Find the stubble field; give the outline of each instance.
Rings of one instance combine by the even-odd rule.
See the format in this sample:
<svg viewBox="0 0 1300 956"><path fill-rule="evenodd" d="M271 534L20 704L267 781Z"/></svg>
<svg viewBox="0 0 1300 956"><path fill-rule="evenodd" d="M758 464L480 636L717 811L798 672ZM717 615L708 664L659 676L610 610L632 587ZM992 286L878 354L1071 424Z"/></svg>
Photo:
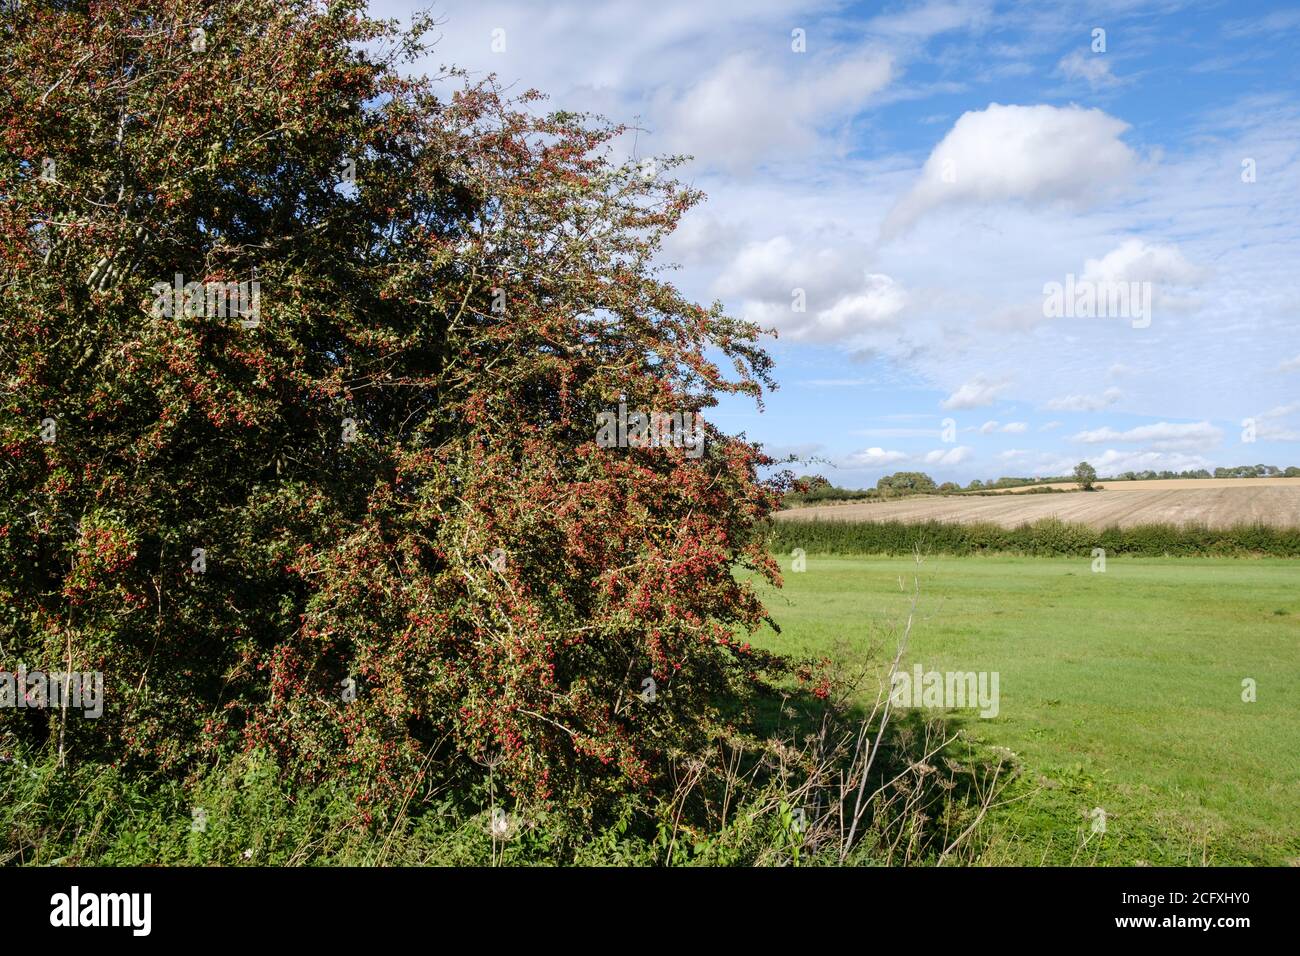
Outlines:
<svg viewBox="0 0 1300 956"><path fill-rule="evenodd" d="M1257 523L1280 527L1300 527L1300 479L1203 479L1133 482L1101 482L1105 489L1088 493L924 496L896 500L810 506L780 512L777 520L828 520L858 522L885 521L920 522L933 520L965 524L987 522L1009 528L1051 517L1096 528L1162 523L1179 526L1196 525L1218 528Z"/></svg>

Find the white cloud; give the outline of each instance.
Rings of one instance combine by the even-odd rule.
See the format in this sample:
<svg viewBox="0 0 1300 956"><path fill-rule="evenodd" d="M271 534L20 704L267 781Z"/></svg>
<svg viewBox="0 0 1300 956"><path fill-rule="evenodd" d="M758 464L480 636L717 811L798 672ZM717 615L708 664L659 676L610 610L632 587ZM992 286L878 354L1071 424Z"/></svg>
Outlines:
<svg viewBox="0 0 1300 956"><path fill-rule="evenodd" d="M985 422L978 430L982 434L989 434L995 432L999 432L1013 434L1018 434L1027 431L1028 427L1027 423L1021 422L1014 422L1003 424L993 420Z"/></svg>
<svg viewBox="0 0 1300 956"><path fill-rule="evenodd" d="M789 308L792 298L792 288L803 288L811 301L824 300L833 301L848 293L859 280L863 271L850 252L842 248L823 247L818 249L796 248L787 236L777 236L767 240L751 242L743 246L715 283L715 291L722 296L779 303Z"/></svg>
<svg viewBox="0 0 1300 956"><path fill-rule="evenodd" d="M1285 361L1278 366L1278 371L1287 372L1300 370L1300 354L1295 357Z"/></svg>
<svg viewBox="0 0 1300 956"><path fill-rule="evenodd" d="M903 288L887 275L866 272L861 266L862 252L857 246L825 247L817 249L797 249L785 235L745 245L713 286L717 295L741 302L745 316L766 326L772 326L796 341L836 341L869 329L890 326L907 303ZM795 312L795 290L803 290L805 311Z"/></svg>
<svg viewBox="0 0 1300 956"><path fill-rule="evenodd" d="M1245 20L1232 21L1224 25L1224 33L1231 37L1257 36L1262 34L1281 33L1300 27L1300 9L1280 9L1265 14L1253 16Z"/></svg>
<svg viewBox="0 0 1300 956"><path fill-rule="evenodd" d="M1053 310L1049 312L1047 298L1043 305L1043 315L1072 314L1068 307L1063 311L1062 289L1069 290L1072 286L1080 292L1090 296L1092 304L1082 306L1081 315L1105 314L1135 319L1134 327L1145 327L1150 324L1150 311L1156 306L1176 312L1191 310L1199 304L1195 298L1166 291L1168 286L1186 286L1199 284L1205 272L1190 263L1176 247L1130 237L1100 258L1087 258L1077 282L1068 275L1064 284L1054 281L1042 287L1045 298L1055 286ZM1138 319L1146 320L1144 325L1138 325ZM1066 291L1065 296L1078 294Z"/></svg>
<svg viewBox="0 0 1300 956"><path fill-rule="evenodd" d="M941 402L941 407L948 410L958 410L974 408L989 405L1011 384L1005 381L990 381L980 376L961 386L947 398Z"/></svg>
<svg viewBox="0 0 1300 956"><path fill-rule="evenodd" d="M1180 285L1191 285L1200 281L1204 272L1187 261L1181 252L1174 246L1150 243L1137 238L1128 238L1100 259L1086 259L1082 279L1100 284L1142 281Z"/></svg>
<svg viewBox="0 0 1300 956"><path fill-rule="evenodd" d="M664 246L666 258L676 262L688 262L698 266L721 266L745 239L743 231L736 223L722 219L707 208L694 209L690 215L683 217L675 231L668 236Z"/></svg>
<svg viewBox="0 0 1300 956"><path fill-rule="evenodd" d="M920 460L923 464L943 467L952 466L967 460L972 455L972 449L966 446L958 446L947 450L937 449L926 453Z"/></svg>
<svg viewBox="0 0 1300 956"><path fill-rule="evenodd" d="M1263 423L1257 429L1256 436L1257 440L1293 442L1300 441L1300 430L1270 423Z"/></svg>
<svg viewBox="0 0 1300 956"><path fill-rule="evenodd" d="M1121 432L1108 427L1080 432L1072 436L1072 440L1090 444L1098 444L1112 442L1148 444L1153 451L1205 450L1216 446L1222 441L1223 431L1207 422L1188 424L1161 423L1140 426Z"/></svg>
<svg viewBox="0 0 1300 956"><path fill-rule="evenodd" d="M867 273L861 290L838 299L830 308L817 312L815 329L803 330L799 337L829 339L841 338L865 328L889 325L905 306L906 297L901 287L886 274Z"/></svg>
<svg viewBox="0 0 1300 956"><path fill-rule="evenodd" d="M1101 477L1113 476L1129 471L1182 471L1202 469L1210 469L1215 466L1210 460L1198 455L1188 455L1174 452L1144 451L1131 452L1109 449L1099 456L1091 455L1087 459L1097 470ZM1055 467L1043 473L1058 474L1068 473L1074 466L1066 459L1061 459Z"/></svg>
<svg viewBox="0 0 1300 956"><path fill-rule="evenodd" d="M1071 107L1002 105L994 103L984 110L966 112L928 157L919 180L889 213L882 227L882 236L891 237L903 232L928 211L950 202L990 203L1017 200L1038 204L1063 200L1084 204L1110 193L1135 169L1135 153L1119 138L1129 125L1099 110Z"/></svg>
<svg viewBox="0 0 1300 956"><path fill-rule="evenodd" d="M1117 388L1109 388L1100 396L1080 394L1073 394L1049 400L1046 406L1049 410L1066 411L1095 411L1114 405L1122 396L1122 392Z"/></svg>
<svg viewBox="0 0 1300 956"><path fill-rule="evenodd" d="M1257 417L1256 428L1256 439L1261 440L1286 441L1300 441L1300 432L1276 420L1285 418L1300 409L1300 402L1295 402L1273 408Z"/></svg>
<svg viewBox="0 0 1300 956"><path fill-rule="evenodd" d="M1279 406L1275 406L1268 411L1259 416L1266 419L1284 417L1300 409L1300 401Z"/></svg>
<svg viewBox="0 0 1300 956"><path fill-rule="evenodd" d="M1075 51L1060 60L1057 66L1059 72L1069 80L1084 80L1094 89L1115 85L1120 81L1111 73L1110 62L1106 54L1098 54L1089 52Z"/></svg>
<svg viewBox="0 0 1300 956"><path fill-rule="evenodd" d="M480 78L491 72L514 93L535 86L553 99L542 107L592 111L642 128L635 143L642 154L686 153L697 157L702 165L734 170L754 167L769 159L821 157L837 140L832 134L889 84L895 71L893 47L880 40L878 46L835 46L830 39L842 31L821 27L825 17L835 13L839 0L817 0L797 4L789 0L661 0L650 15L639 0L555 0L541 4L531 0L441 0L433 6L440 19L433 46L417 71L438 76L441 64L451 62ZM408 0L370 0L370 13L409 22L414 9L430 6ZM791 27L807 28L808 52L796 56L789 48ZM494 30L505 30L506 50L493 52ZM631 148L634 136L619 145Z"/></svg>
<svg viewBox="0 0 1300 956"><path fill-rule="evenodd" d="M868 31L875 34L896 38L927 39L939 34L964 27L978 27L988 19L992 5L984 0L966 0L960 3L949 0L932 0L900 12L881 15L874 18L867 24Z"/></svg>
<svg viewBox="0 0 1300 956"><path fill-rule="evenodd" d="M839 463L841 468L875 468L899 465L904 463L934 467L951 467L966 461L972 456L973 450L966 446L956 446L948 449L936 449L920 453L913 453L876 447L869 448L850 455Z"/></svg>
<svg viewBox="0 0 1300 956"><path fill-rule="evenodd" d="M883 53L868 52L795 73L775 65L787 62L743 52L729 56L687 90L656 109L668 151L690 154L733 170L748 169L770 156L786 159L825 147L820 130L861 110L873 95L889 84L893 71L891 58Z"/></svg>
<svg viewBox="0 0 1300 956"><path fill-rule="evenodd" d="M908 453L900 451L890 451L877 447L873 447L852 454L842 463L844 467L858 467L869 468L893 464L908 460Z"/></svg>

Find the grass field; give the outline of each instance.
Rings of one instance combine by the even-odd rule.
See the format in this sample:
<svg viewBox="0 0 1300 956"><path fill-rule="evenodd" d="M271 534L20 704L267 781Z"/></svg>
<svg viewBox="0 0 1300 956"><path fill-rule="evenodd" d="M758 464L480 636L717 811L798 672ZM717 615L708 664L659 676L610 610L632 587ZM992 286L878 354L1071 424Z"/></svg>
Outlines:
<svg viewBox="0 0 1300 956"><path fill-rule="evenodd" d="M1285 559L1112 559L1104 573L1091 573L1089 560L997 557L927 559L920 568L921 601L905 664L921 663L926 670L997 671L1000 675L1000 713L982 720L972 711L948 711L974 740L1014 751L1024 770L1012 793L1018 801L996 811L983 863L1212 864L1246 863L1281 865L1300 863L1300 564ZM781 558L786 584L780 592L763 585L764 596L782 634L766 633L759 643L793 655L832 658L850 665L864 661L874 634L906 615L915 564L909 558L809 558L805 573L791 573L790 558ZM1093 834L1089 816L1097 806L1106 811L1106 833ZM1243 678L1257 680L1257 702L1242 702Z"/></svg>
<svg viewBox="0 0 1300 956"><path fill-rule="evenodd" d="M778 512L777 520L897 521L916 522L931 520L963 523L990 522L1009 528L1050 517L1100 528L1110 526L1129 527L1140 524L1166 523L1181 526L1197 524L1215 528L1257 523L1283 527L1300 526L1300 479L1270 479L1282 484L1221 487L1191 487L1210 484L1212 480L1184 482L1187 487L1147 488L1168 482L1113 482L1099 492L1066 494L971 496L920 496L893 500L809 506Z"/></svg>

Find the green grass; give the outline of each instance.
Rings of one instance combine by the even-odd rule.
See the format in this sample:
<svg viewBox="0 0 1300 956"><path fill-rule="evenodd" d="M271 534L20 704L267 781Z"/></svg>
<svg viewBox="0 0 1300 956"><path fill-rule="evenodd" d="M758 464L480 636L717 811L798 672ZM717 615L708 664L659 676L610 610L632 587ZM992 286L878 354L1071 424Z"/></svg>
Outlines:
<svg viewBox="0 0 1300 956"><path fill-rule="evenodd" d="M1300 864L1300 562L1277 559L1111 557L1104 574L1091 574L1091 559L986 556L929 558L920 568L920 602L906 661L929 670L998 671L1000 715L984 721L971 710L942 713L964 730L974 747L954 746L948 756L982 765L1001 747L1014 752L1019 773L972 841L952 862L995 864L1165 865ZM264 755L242 754L189 781L144 778L89 762L57 769L50 752L0 761L0 864L287 865L665 863L662 821L626 806L627 817L597 832L526 807L527 827L498 848L487 834L487 782L471 792L421 801L417 814L374 830L357 822L354 801L340 790L304 787ZM782 633L761 633L754 642L799 658L833 658L850 668L878 669L893 650L886 638L907 613L916 565L906 557L824 557L813 554L800 574L783 557L784 589L759 586ZM727 832L701 832L680 847L672 862L741 865L792 861L791 828L771 811L770 794L761 790L731 814ZM793 715L782 701L763 701L786 733ZM895 749L893 737L881 751L896 764L911 761L917 749ZM1242 702L1242 679L1257 680L1258 701ZM1091 833L1092 809L1106 811L1106 833ZM875 865L885 858L865 840L861 862ZM193 829L195 808L204 809L205 829ZM859 702L868 706L876 694L873 681ZM894 728L913 725L915 715L901 715Z"/></svg>
<svg viewBox="0 0 1300 956"><path fill-rule="evenodd" d="M995 863L1294 864L1300 851L1300 564L1283 559L1111 558L1104 573L1092 573L1089 558L931 557L920 568L921 599L906 659L927 669L1000 672L1000 714L983 720L972 711L949 712L976 742L1013 750L1024 768L1010 794L1020 798L994 815L984 860ZM830 657L850 664L867 659L867 647L886 625L905 617L915 564L910 558L812 557L805 573L791 573L790 558L781 558L786 587L761 589L782 634L766 633L756 643L797 656ZM1096 806L1107 811L1106 833L1092 835L1088 813ZM1257 681L1257 702L1242 702L1243 677Z"/></svg>

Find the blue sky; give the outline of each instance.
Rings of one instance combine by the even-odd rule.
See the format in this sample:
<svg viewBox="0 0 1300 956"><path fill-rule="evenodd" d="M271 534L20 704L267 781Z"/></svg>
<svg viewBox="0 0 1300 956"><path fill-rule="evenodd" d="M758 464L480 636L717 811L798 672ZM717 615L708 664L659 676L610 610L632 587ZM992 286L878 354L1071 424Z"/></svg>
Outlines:
<svg viewBox="0 0 1300 956"><path fill-rule="evenodd" d="M682 176L709 194L664 250L684 291L779 330L770 345L780 386L759 414L749 402L727 402L708 416L728 431L743 431L776 452L806 455L836 484L860 488L895 470L925 470L939 480L1061 474L1086 458L1104 475L1132 469L1183 469L1252 463L1300 465L1300 95L1300 7L1262 2L1006 2L966 0L879 4L764 0L605 2L449 0L433 7L444 18L431 72L443 61L551 94L553 104L639 122L645 131L622 146L629 158L671 153L693 155ZM1099 291L1146 288L1152 298L1146 316L1054 317L1044 307L1045 289L1070 277ZM375 0L372 12L404 18L410 3Z"/></svg>

